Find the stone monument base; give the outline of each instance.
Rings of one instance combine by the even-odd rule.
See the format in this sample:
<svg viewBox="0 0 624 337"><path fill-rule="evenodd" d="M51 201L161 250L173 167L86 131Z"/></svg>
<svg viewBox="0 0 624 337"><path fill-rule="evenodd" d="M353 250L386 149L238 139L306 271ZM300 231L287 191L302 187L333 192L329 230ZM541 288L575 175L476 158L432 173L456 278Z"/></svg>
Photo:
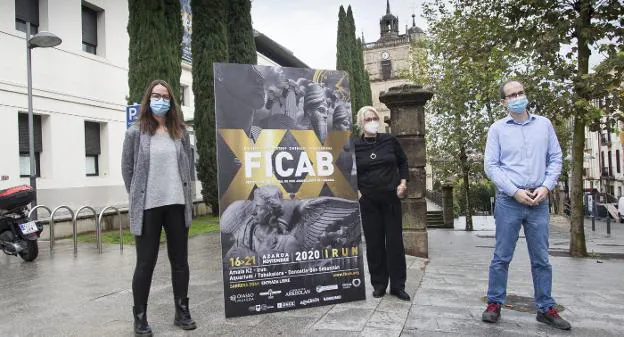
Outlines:
<svg viewBox="0 0 624 337"><path fill-rule="evenodd" d="M428 258L428 235L426 231L409 231L403 230L403 237L405 252L408 255L424 258Z"/></svg>

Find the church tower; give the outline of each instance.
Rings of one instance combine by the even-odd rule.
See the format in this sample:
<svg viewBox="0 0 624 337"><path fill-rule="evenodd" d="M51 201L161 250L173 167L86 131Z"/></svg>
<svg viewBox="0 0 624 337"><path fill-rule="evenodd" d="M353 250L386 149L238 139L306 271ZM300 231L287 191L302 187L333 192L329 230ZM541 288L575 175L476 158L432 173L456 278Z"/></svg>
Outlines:
<svg viewBox="0 0 624 337"><path fill-rule="evenodd" d="M391 13L390 0L386 0L386 11L379 21L380 33L379 37L375 42L363 43L363 50L365 67L369 74L373 99L373 105L382 116L382 118L389 117L389 111L387 107L379 101L379 93L387 90L391 87L410 82L403 78L403 74L409 71L409 50L411 42L425 37L424 31L415 25L415 14L412 15L412 26L408 28L407 26L404 34L400 34L399 29L399 18Z"/></svg>

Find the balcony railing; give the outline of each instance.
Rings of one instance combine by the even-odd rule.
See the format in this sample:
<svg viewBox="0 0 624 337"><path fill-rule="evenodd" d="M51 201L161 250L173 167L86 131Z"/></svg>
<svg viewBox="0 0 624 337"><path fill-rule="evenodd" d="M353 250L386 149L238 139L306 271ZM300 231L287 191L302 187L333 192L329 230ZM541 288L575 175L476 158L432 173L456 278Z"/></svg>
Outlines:
<svg viewBox="0 0 624 337"><path fill-rule="evenodd" d="M368 49L372 49L384 47L390 47L402 45L406 44L410 42L410 40L408 36L403 36L392 40L380 42L372 42L363 44L363 48L364 50Z"/></svg>

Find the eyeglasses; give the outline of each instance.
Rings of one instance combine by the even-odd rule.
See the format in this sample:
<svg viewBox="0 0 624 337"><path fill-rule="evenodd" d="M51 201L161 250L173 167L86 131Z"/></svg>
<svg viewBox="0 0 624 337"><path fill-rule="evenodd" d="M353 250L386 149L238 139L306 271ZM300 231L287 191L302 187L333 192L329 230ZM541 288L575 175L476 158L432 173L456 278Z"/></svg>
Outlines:
<svg viewBox="0 0 624 337"><path fill-rule="evenodd" d="M168 95L162 95L157 93L153 93L149 96L152 98L158 100L163 99L165 101L170 101L171 97Z"/></svg>
<svg viewBox="0 0 624 337"><path fill-rule="evenodd" d="M518 97L526 95L524 91L517 91L519 92L512 93L505 96L505 99L514 99Z"/></svg>
<svg viewBox="0 0 624 337"><path fill-rule="evenodd" d="M379 118L377 117L368 117L370 118L365 118L364 121L367 122L375 121L379 121Z"/></svg>

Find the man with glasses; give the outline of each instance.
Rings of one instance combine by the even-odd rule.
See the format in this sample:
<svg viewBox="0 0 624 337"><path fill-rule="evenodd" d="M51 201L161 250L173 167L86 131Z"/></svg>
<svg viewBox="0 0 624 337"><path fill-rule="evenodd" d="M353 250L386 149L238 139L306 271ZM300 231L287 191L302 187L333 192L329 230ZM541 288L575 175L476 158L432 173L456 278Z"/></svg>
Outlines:
<svg viewBox="0 0 624 337"><path fill-rule="evenodd" d="M497 187L495 206L496 244L489 271L489 280L487 296L488 305L482 316L483 322L494 323L499 320L501 308L505 300L509 267L519 235L520 227L523 225L530 259L538 321L568 331L572 326L560 317L555 307L555 300L551 297L552 281L552 268L548 258L549 216L549 193L555 186L562 169L562 152L552 124L547 118L529 113L527 109L528 101L522 84L514 79L503 84L500 89L502 103L509 115L493 124L488 131L484 162L485 173Z"/></svg>

